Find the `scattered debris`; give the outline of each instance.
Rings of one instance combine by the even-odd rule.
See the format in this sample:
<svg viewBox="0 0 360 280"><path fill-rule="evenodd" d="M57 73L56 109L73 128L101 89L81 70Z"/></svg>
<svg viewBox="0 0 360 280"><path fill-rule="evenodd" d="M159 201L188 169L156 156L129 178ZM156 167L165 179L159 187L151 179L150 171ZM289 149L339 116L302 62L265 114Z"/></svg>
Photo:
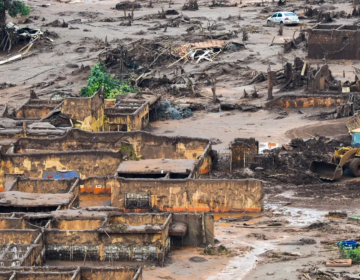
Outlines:
<svg viewBox="0 0 360 280"><path fill-rule="evenodd" d="M139 9L141 8L141 4L137 2L127 1L123 1L116 4L115 9L118 10L131 11L133 9Z"/></svg>
<svg viewBox="0 0 360 280"><path fill-rule="evenodd" d="M205 258L197 256L193 257L192 256L189 260L193 262L199 263L202 262L206 262L207 260Z"/></svg>
<svg viewBox="0 0 360 280"><path fill-rule="evenodd" d="M199 7L197 1L198 0L187 0L187 2L183 5L182 10L187 10L194 11L199 9Z"/></svg>
<svg viewBox="0 0 360 280"><path fill-rule="evenodd" d="M178 106L166 100L166 101L161 102L161 104L158 110L158 114L161 121L162 120L173 119L178 120L191 117L193 116L193 112L188 108Z"/></svg>
<svg viewBox="0 0 360 280"><path fill-rule="evenodd" d="M54 21L44 25L44 26L49 27L57 27L66 28L68 27L68 23L64 22L66 21L62 19L62 23L61 20L58 19Z"/></svg>
<svg viewBox="0 0 360 280"><path fill-rule="evenodd" d="M352 263L352 260L350 259L337 259L335 260L330 260L326 261L326 266L329 267L351 267Z"/></svg>
<svg viewBox="0 0 360 280"><path fill-rule="evenodd" d="M212 245L208 245L204 250L204 254L207 255L225 255L229 254L229 251L225 246L221 245L217 246L217 247Z"/></svg>

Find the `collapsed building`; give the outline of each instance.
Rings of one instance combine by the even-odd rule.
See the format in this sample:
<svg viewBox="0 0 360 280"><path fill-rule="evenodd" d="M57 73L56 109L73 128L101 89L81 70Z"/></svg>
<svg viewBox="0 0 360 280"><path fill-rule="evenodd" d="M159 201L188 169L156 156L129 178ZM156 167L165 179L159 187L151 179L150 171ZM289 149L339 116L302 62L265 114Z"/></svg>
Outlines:
<svg viewBox="0 0 360 280"><path fill-rule="evenodd" d="M33 179L17 177L10 187L8 191L0 193L0 232L4 253L0 255L0 259L9 251L18 253L14 259L4 259L2 266L24 266L39 265L47 261L82 261L86 259L90 261L127 261L131 260L152 261L163 263L172 243L195 246L214 243L214 223L213 216L209 214L183 213L124 213L121 208L113 207L104 208L100 207L78 208L81 182L80 178L64 179ZM130 202L129 209L136 209L135 205Z"/></svg>
<svg viewBox="0 0 360 280"><path fill-rule="evenodd" d="M9 191L13 189L12 184L16 184L19 176L41 179L62 178L80 178L78 184L81 193L86 194L102 193L111 195L111 204L127 212L132 210L145 211L154 210L179 212L194 211L218 212L245 211L262 211L262 192L261 183L257 181L237 180L221 180L209 179L209 173L212 167L211 144L209 140L199 138L158 136L143 131L94 133L76 129L72 129L62 136L48 139L24 138L19 138L16 142L1 148L1 158L0 185L3 190Z"/></svg>
<svg viewBox="0 0 360 280"><path fill-rule="evenodd" d="M17 125L10 130L0 132L2 136L15 137L25 136L30 137L38 137L51 135L62 135L66 129L77 128L89 131L97 132L102 131L128 131L141 130L147 127L150 120L155 120L157 115L157 109L159 106L160 96L144 96L142 100L130 98L125 100L121 98L114 100L105 100L101 90L90 97L66 97L62 100L40 100L33 92L27 101L14 112L13 118L5 111L1 116L11 118ZM36 128L41 129L36 132Z"/></svg>
<svg viewBox="0 0 360 280"><path fill-rule="evenodd" d="M200 138L159 136L143 131L131 131L147 124L150 114L150 103L123 103L119 101L107 102L108 108L98 92L92 98L78 99L67 98L60 102L46 102L30 100L17 110L12 121L23 123L18 130L4 127L0 132L0 241L0 266L15 268L1 271L7 277L14 275L35 275L39 272L53 274L70 275L76 271L79 279L93 279L84 275L91 269L96 276L97 267L85 268L86 261L108 263L127 261L148 261L163 264L172 246L198 246L214 244L214 217L212 213L223 212L263 211L263 195L261 181L248 179L241 180L211 179L212 161L211 141ZM141 270L131 269L125 273L123 267L112 271L109 267L98 279L112 273L124 274L121 279L141 279ZM29 267L44 265L62 265L53 269L33 270ZM43 124L53 123L52 129L35 126L33 122ZM130 119L135 110L137 116L146 116L145 121L135 117L135 123ZM121 120L125 111L127 121L126 130ZM100 196L105 196L109 202L105 206ZM29 129L39 129L35 133L29 134ZM100 104L99 110L93 110L95 104ZM69 261L75 268L66 267ZM64 125L68 120L71 126Z"/></svg>
<svg viewBox="0 0 360 280"><path fill-rule="evenodd" d="M330 110L324 115L333 115L334 118L353 116L356 111L360 109L360 104L357 99L356 93L360 92L360 70L353 66L355 74L353 82L340 78L334 78L328 64L320 65L316 67L312 67L309 63L298 58L295 58L294 63L288 62L284 64L284 70L285 84L280 89L275 98L272 93L272 88L269 87L269 97L265 107L270 109L275 108L297 108L299 109L312 107L327 108ZM274 71L268 72L268 85L276 85L276 76ZM290 94L286 91L298 89L298 91Z"/></svg>

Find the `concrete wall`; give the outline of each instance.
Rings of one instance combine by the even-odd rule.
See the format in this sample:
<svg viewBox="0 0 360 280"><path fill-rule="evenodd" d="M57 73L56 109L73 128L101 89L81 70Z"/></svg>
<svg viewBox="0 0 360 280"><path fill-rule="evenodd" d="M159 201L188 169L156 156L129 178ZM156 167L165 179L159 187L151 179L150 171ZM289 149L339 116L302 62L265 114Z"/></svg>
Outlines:
<svg viewBox="0 0 360 280"><path fill-rule="evenodd" d="M8 230L1 230L0 233L0 244L16 243L17 244L30 244L34 242L34 241L38 236L40 232L37 230L20 230L10 229Z"/></svg>
<svg viewBox="0 0 360 280"><path fill-rule="evenodd" d="M102 95L98 92L91 97L87 98L82 97L72 98L66 98L62 104L61 113L68 116L73 120L74 120L78 123L75 126L81 129L88 131L98 132L103 130L104 120L104 99Z"/></svg>
<svg viewBox="0 0 360 280"><path fill-rule="evenodd" d="M231 155L231 170L235 169L236 168L243 168L248 167L250 162L252 162L252 159L254 155L258 154L259 147L259 143L254 139L256 138L238 138L233 141L232 141L230 145Z"/></svg>
<svg viewBox="0 0 360 280"><path fill-rule="evenodd" d="M278 107L287 108L297 108L320 107L332 107L339 106L342 101L342 97L334 95L332 96L319 96L321 95L315 96L300 96L286 95L275 99L267 103L266 106L268 108Z"/></svg>
<svg viewBox="0 0 360 280"><path fill-rule="evenodd" d="M46 230L45 234L46 252L46 258L53 260L79 260L83 261L86 253L87 260L101 261L122 260L131 260L138 259L141 257L136 255L136 250L144 251L142 253L153 253L152 260L158 259L158 254L161 254L161 250L163 245L162 240L162 233L141 233L143 234L110 233L106 234L97 232L92 230L83 231L57 230Z"/></svg>
<svg viewBox="0 0 360 280"><path fill-rule="evenodd" d="M209 180L199 179L195 180L189 179L184 180L146 179L129 179L119 178L120 185L113 185L111 202L112 206L119 207L124 211L149 211L149 209L125 209L125 193L132 193L141 194L145 193L149 194L151 202L151 208L161 211L182 212L193 212L195 207L196 212L204 211L207 212L241 212L245 211L256 212L260 212L263 207L263 193L261 181L253 180Z"/></svg>
<svg viewBox="0 0 360 280"><path fill-rule="evenodd" d="M108 177L97 177L87 178L80 181L80 189L82 193L107 194L111 194L111 191L113 187L119 186L119 182L111 176Z"/></svg>
<svg viewBox="0 0 360 280"><path fill-rule="evenodd" d="M341 25L317 25L312 29L308 30L308 58L313 59L323 59L326 52L326 59L343 59L356 60L360 59L360 54L359 50L360 46L360 34L355 30L350 30L346 27L342 27Z"/></svg>
<svg viewBox="0 0 360 280"><path fill-rule="evenodd" d="M105 221L105 219L74 219L76 218L69 220L64 220L54 219L52 220L49 228L51 229L70 230L93 230L99 228Z"/></svg>
<svg viewBox="0 0 360 280"><path fill-rule="evenodd" d="M73 151L71 152L45 153L21 154L9 154L1 155L0 182L0 186L4 186L5 182L5 174L22 173L25 177L34 178L43 178L47 172L64 170L71 171L78 171L81 178L84 178L92 176L104 176L110 174L115 174L117 168L121 161L122 157L120 152L104 151Z"/></svg>
<svg viewBox="0 0 360 280"><path fill-rule="evenodd" d="M0 267L0 279L3 280L15 279L46 280L114 280L142 280L142 271L141 267L70 267L66 266L62 267L45 267L30 266L26 267ZM16 278L10 278L14 274Z"/></svg>
<svg viewBox="0 0 360 280"><path fill-rule="evenodd" d="M26 224L24 220L25 219L17 218L11 218L7 217L5 218L0 218L0 230L5 229L24 229L26 228Z"/></svg>
<svg viewBox="0 0 360 280"><path fill-rule="evenodd" d="M82 269L81 272L81 280L108 280L112 279L125 280L141 280L142 278L141 274L136 277L135 278L136 270L132 269L125 269L121 271L112 270L107 268L99 270L100 269L94 269L88 268L86 269Z"/></svg>
<svg viewBox="0 0 360 280"><path fill-rule="evenodd" d="M52 139L43 139L21 138L15 145L15 153L23 153L29 150L33 152L44 150L49 151L91 150L110 150L117 151L121 149L123 142L131 144L137 157L141 156L146 159L162 158L175 159L196 159L200 157L209 143L209 140L200 138L180 137L169 137L156 135L142 131L130 132L114 132L92 133L76 129L68 132L66 135Z"/></svg>
<svg viewBox="0 0 360 280"><path fill-rule="evenodd" d="M209 244L214 245L214 216L210 214L204 214L206 215L201 214L189 213L173 213L173 221L178 221L186 223L188 226L188 230L186 234L182 240L182 244L186 246L200 246Z"/></svg>
<svg viewBox="0 0 360 280"><path fill-rule="evenodd" d="M49 179L40 179L42 180L25 178L18 177L12 188L8 191L16 191L30 193L66 193L70 190L74 183L75 183L76 179L61 180Z"/></svg>
<svg viewBox="0 0 360 280"><path fill-rule="evenodd" d="M171 215L167 214L124 214L122 215L110 215L107 220L95 219L79 219L53 220L50 229L45 229L45 235L46 253L47 259L56 260L82 260L86 257L88 261L95 260L103 261L120 260L156 260L163 262L168 234L169 225L171 222Z"/></svg>
<svg viewBox="0 0 360 280"><path fill-rule="evenodd" d="M15 117L21 119L40 119L44 117L50 112L58 105L62 102L60 101L43 100L37 99L30 99L15 111Z"/></svg>
<svg viewBox="0 0 360 280"><path fill-rule="evenodd" d="M147 102L141 106L133 113L122 113L120 109L114 108L110 108L105 111L106 118L105 119L105 126L104 131L116 131L121 130L122 125L126 125L126 131L130 131L141 130L147 126L149 122L149 103Z"/></svg>

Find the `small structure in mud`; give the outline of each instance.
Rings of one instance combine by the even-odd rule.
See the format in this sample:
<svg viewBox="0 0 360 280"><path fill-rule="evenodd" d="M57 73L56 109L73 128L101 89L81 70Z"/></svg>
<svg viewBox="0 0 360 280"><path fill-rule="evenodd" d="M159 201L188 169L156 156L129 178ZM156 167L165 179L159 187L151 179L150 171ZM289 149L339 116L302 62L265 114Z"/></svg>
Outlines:
<svg viewBox="0 0 360 280"><path fill-rule="evenodd" d="M312 28L308 30L308 57L312 59L347 59L351 60L356 59L360 59L360 54L358 50L360 47L360 36L358 31L360 27L356 25L333 25L323 24L319 23Z"/></svg>
<svg viewBox="0 0 360 280"><path fill-rule="evenodd" d="M259 142L254 139L256 138L236 138L230 143L231 157L231 163L230 168L231 170L235 168L242 168L249 167L252 162L253 162L254 156L258 154L259 148Z"/></svg>

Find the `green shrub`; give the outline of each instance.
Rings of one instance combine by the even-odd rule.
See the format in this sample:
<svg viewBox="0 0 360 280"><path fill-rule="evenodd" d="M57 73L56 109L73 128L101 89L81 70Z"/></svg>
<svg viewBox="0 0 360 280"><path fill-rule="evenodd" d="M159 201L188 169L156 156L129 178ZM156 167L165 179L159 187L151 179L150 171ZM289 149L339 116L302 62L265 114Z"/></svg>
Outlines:
<svg viewBox="0 0 360 280"><path fill-rule="evenodd" d="M117 95L129 93L135 93L136 89L132 88L128 81L120 81L110 75L107 71L106 67L102 63L98 63L92 68L90 77L89 77L87 86L82 88L80 94L81 96L88 97L92 96L96 92L98 91L101 86L104 86L104 93L106 99L114 99Z"/></svg>
<svg viewBox="0 0 360 280"><path fill-rule="evenodd" d="M13 1L11 6L8 11L8 12L11 17L15 17L19 14L23 15L21 16L25 16L29 15L30 11L30 7L26 6L26 5L24 2L20 1Z"/></svg>
<svg viewBox="0 0 360 280"><path fill-rule="evenodd" d="M343 258L347 259L351 259L353 264L357 264L360 263L360 248L358 247L354 248L356 249L351 249L344 246L343 246L341 242L339 245L341 253L343 257Z"/></svg>
<svg viewBox="0 0 360 280"><path fill-rule="evenodd" d="M15 17L19 14L24 16L29 15L31 9L23 1L9 0L2 0L4 1L0 1L0 13L2 9L3 10L7 10L9 14L11 17ZM0 22L0 24L5 24L2 22ZM6 18L2 19L5 20L5 19Z"/></svg>

